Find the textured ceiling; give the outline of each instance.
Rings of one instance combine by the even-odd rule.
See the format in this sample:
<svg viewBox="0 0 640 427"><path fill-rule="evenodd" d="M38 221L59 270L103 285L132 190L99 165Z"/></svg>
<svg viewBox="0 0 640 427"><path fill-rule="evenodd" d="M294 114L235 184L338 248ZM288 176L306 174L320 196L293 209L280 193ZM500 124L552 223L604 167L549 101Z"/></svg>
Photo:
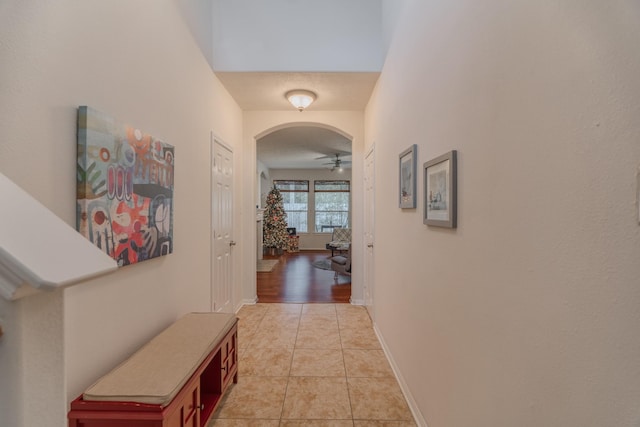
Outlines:
<svg viewBox="0 0 640 427"><path fill-rule="evenodd" d="M311 90L317 94L317 100L307 109L322 111L361 111L365 109L377 81L379 73L369 72L301 73L277 72L217 72L216 75L243 110L274 110L278 111L294 109L284 97L285 93L294 89ZM327 156L334 158L337 153L345 161L350 161L351 141L338 133L320 127L301 126L277 131L258 140L257 151L257 159L270 168L293 169L312 169L332 167L326 164L331 160L316 158ZM349 168L349 163L342 166Z"/></svg>
<svg viewBox="0 0 640 427"><path fill-rule="evenodd" d="M303 89L312 91L317 94L317 100L310 106L309 110L339 111L348 110L363 111L366 106L379 76L377 72L363 72L307 73L285 72L215 72L217 76L235 100L243 110L282 110L293 109L284 96L287 91L295 89Z"/></svg>

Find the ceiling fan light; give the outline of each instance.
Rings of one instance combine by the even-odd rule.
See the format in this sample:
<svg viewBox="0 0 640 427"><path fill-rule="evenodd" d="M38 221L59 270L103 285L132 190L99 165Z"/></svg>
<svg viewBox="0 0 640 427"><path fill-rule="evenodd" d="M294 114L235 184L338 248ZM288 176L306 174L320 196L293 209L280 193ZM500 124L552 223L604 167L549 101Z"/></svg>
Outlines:
<svg viewBox="0 0 640 427"><path fill-rule="evenodd" d="M296 108L300 111L302 111L314 102L317 98L316 94L310 91L304 90L292 90L285 94L286 99Z"/></svg>

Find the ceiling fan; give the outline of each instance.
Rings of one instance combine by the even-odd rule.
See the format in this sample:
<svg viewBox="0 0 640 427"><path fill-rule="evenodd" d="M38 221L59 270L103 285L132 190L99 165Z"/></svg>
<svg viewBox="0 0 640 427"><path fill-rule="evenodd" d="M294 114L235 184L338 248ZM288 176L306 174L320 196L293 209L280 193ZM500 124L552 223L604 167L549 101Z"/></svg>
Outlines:
<svg viewBox="0 0 640 427"><path fill-rule="evenodd" d="M334 158L331 157L333 156L327 156L324 158L331 158L333 159L329 162L322 164L325 165L332 171L337 170L341 171L343 166L350 165L352 161L345 161L341 159L340 158L340 154L336 153Z"/></svg>

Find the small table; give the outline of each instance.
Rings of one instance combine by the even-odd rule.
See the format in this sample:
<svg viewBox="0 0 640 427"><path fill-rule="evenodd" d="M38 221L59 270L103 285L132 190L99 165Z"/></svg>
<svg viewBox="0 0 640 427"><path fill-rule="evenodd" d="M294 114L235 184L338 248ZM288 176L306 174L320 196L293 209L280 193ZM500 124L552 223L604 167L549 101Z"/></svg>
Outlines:
<svg viewBox="0 0 640 427"><path fill-rule="evenodd" d="M287 250L287 252L291 253L294 252L299 252L299 236L295 235L290 235Z"/></svg>

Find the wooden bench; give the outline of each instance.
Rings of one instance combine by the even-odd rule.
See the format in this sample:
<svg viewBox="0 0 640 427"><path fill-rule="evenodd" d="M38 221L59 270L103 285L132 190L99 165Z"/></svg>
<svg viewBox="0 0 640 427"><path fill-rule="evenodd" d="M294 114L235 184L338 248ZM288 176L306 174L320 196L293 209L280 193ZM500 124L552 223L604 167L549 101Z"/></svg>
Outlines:
<svg viewBox="0 0 640 427"><path fill-rule="evenodd" d="M237 319L233 314L211 313L190 313L181 318L146 344L116 368L100 379L72 402L68 416L70 427L201 427L206 426L225 391L232 382L237 384Z"/></svg>

